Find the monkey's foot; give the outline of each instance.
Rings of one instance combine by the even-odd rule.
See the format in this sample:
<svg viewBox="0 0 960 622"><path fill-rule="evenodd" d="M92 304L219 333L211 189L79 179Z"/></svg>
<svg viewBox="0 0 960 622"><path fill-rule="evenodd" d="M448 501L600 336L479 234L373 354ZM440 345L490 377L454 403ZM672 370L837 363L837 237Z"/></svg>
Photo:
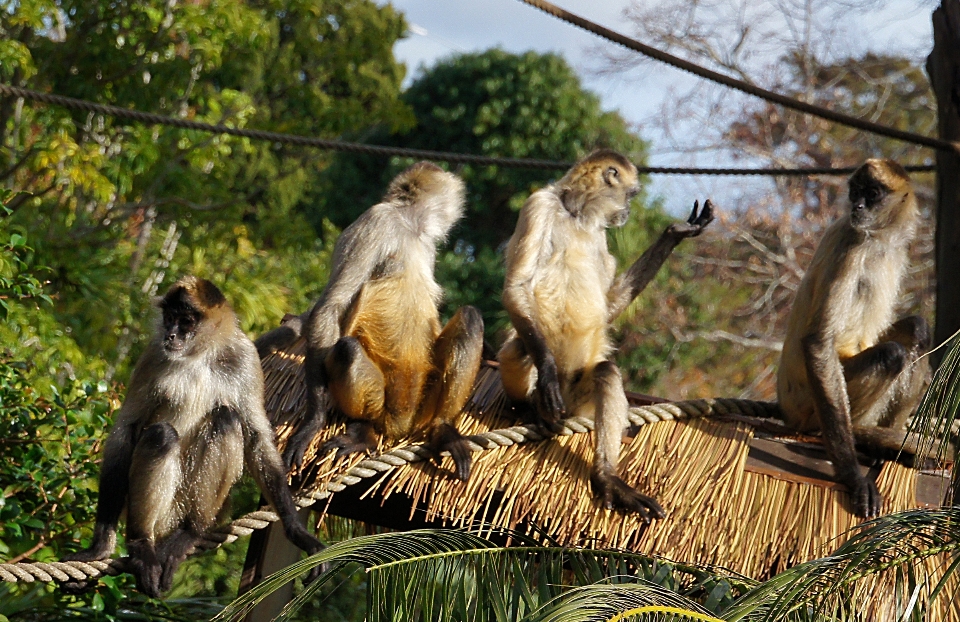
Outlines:
<svg viewBox="0 0 960 622"><path fill-rule="evenodd" d="M341 458L355 452L369 452L375 450L378 445L378 437L372 425L364 421L353 421L348 424L345 432L330 439L320 448L319 455L325 455L332 450L337 449L336 458Z"/></svg>
<svg viewBox="0 0 960 622"><path fill-rule="evenodd" d="M428 446L437 464L441 463L441 452L448 451L454 460L457 479L467 481L470 475L472 464L471 450L468 445L467 439L452 425L448 423L439 423L431 431Z"/></svg>
<svg viewBox="0 0 960 622"><path fill-rule="evenodd" d="M643 521L648 523L655 518L660 519L665 518L666 513L656 500L638 492L618 476L600 471L594 471L590 478L592 490L595 496L607 510L616 508L640 514Z"/></svg>
<svg viewBox="0 0 960 622"><path fill-rule="evenodd" d="M127 548L129 559L129 571L136 579L137 589L149 597L159 599L162 593L161 586L163 569L157 557L154 542L144 539L128 541Z"/></svg>
<svg viewBox="0 0 960 622"><path fill-rule="evenodd" d="M856 515L865 518L874 518L880 515L883 498L873 481L862 476L851 481L845 482L850 490L850 495Z"/></svg>

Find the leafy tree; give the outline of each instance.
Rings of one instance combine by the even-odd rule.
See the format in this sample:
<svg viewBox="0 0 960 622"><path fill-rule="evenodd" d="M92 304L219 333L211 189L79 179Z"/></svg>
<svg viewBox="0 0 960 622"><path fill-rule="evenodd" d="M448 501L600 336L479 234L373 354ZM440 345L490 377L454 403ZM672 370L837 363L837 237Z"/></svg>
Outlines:
<svg viewBox="0 0 960 622"><path fill-rule="evenodd" d="M105 117L27 104L7 98L0 101L0 173L16 194L9 203L11 225L29 234L38 264L50 266L47 290L54 300L53 322L63 324L95 374L126 370L146 333L150 297L175 273L193 271L219 280L245 317L247 329L258 331L275 325L286 310L306 305L324 283L327 252L301 216L326 157L314 152L234 138L121 123ZM5 81L99 102L211 122L330 137L378 123L398 130L410 124L409 108L397 98L405 69L392 58L392 46L406 28L402 17L392 8L369 1L285 0L198 3L29 0L6 4L0 14L0 71ZM32 317L15 321L22 332L44 322ZM102 353L116 353L116 358L99 359Z"/></svg>

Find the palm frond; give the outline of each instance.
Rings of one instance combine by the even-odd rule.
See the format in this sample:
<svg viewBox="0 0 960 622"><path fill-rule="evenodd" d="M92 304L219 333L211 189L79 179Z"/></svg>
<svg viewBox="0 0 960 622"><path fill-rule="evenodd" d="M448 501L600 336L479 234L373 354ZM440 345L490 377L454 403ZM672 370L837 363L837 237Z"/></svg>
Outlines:
<svg viewBox="0 0 960 622"><path fill-rule="evenodd" d="M323 562L334 568L309 585L285 608L279 619L284 619L304 604L344 565L357 562L368 574L367 617L372 622L383 620L477 621L514 622L533 618L563 604L557 599L571 593L572 586L606 584L605 590L622 587L630 595L622 611L642 605L668 604L689 611L690 597L698 597L716 609L756 585L753 581L716 568L674 564L659 558L616 550L590 550L541 545L516 533L509 534L520 546L500 547L488 540L468 533L450 530L425 530L367 536L339 543L268 578L264 583L235 601L215 620L237 620L273 590ZM636 592L666 594L675 600L636 600Z"/></svg>
<svg viewBox="0 0 960 622"><path fill-rule="evenodd" d="M723 618L731 622L739 620L796 620L819 619L870 619L861 615L868 609L885 611L884 619L908 620L920 615L937 598L947 597L943 587L951 583L955 588L960 546L960 506L935 510L917 510L887 515L866 523L832 555L802 564L779 574L743 596L721 613ZM859 583L862 579L884 577L888 579L884 593L876 589L867 591Z"/></svg>
<svg viewBox="0 0 960 622"><path fill-rule="evenodd" d="M630 620L640 622L664 621L679 622L723 622L710 614L696 602L659 585L645 581L638 581L634 583L611 585L597 585L574 588L543 607L528 618L529 622L618 622Z"/></svg>
<svg viewBox="0 0 960 622"><path fill-rule="evenodd" d="M957 418L957 414L960 409L960 330L947 340L943 346L948 350L940 365L935 371L932 380L919 405L911 426L911 430L921 435L919 452L922 456L937 445L936 458L941 461L946 459L953 460L956 456L946 456L947 443L938 442L938 439L950 440Z"/></svg>

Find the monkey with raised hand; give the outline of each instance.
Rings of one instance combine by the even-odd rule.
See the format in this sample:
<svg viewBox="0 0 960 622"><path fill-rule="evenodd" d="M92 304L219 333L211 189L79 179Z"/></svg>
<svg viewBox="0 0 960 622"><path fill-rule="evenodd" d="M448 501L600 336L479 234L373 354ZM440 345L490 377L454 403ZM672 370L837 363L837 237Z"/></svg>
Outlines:
<svg viewBox="0 0 960 622"><path fill-rule="evenodd" d="M335 246L331 275L325 290L310 312L257 339L261 356L293 340L301 329L308 343L305 366L308 400L306 416L284 451L288 465L299 467L306 449L326 422L327 394L348 419L347 433L334 437L320 451L337 450L339 455L375 449L380 435L392 441L420 431L426 434L427 443L438 459L441 451L449 451L455 462L457 477L467 480L471 466L470 450L454 423L470 395L481 360L484 322L475 307L461 307L445 326L441 326L438 309L443 293L433 274L437 247L463 213L464 184L458 177L429 162L419 162L400 174L390 183L385 197L344 230Z"/></svg>
<svg viewBox="0 0 960 622"><path fill-rule="evenodd" d="M778 372L778 398L786 423L801 431L820 429L839 480L849 488L855 512L865 518L879 515L882 499L874 483L862 474L856 457L855 440L897 448L906 436L904 427L930 379L929 363L916 360L929 348L929 329L923 318L913 316L893 321L900 285L909 263L908 246L916 232L920 209L906 171L893 160L869 159L849 179L849 211L826 230L798 290L790 314Z"/></svg>
<svg viewBox="0 0 960 622"><path fill-rule="evenodd" d="M107 559L115 550L118 519L126 509L126 547L139 591L156 598L170 588L175 570L205 532L225 513L228 493L246 466L281 519L288 539L309 554L324 548L300 521L264 407L264 383L256 348L241 330L236 316L217 286L208 281L190 276L179 279L158 303L163 316L159 328L136 365L125 398L105 446L92 546L66 559L88 561Z"/></svg>
<svg viewBox="0 0 960 622"><path fill-rule="evenodd" d="M578 162L557 182L532 194L524 205L506 251L506 277L502 299L515 329L498 354L505 393L514 401L533 403L538 419L546 428L557 432L560 419L570 414L595 418L596 447L591 479L592 491L606 508L616 507L639 513L645 521L666 516L658 501L635 490L617 475L622 434L627 425L628 406L619 369L610 358L615 349L608 335L610 323L619 316L652 279L670 253L682 240L699 235L713 219L712 206L708 200L701 211L696 203L687 222L670 225L657 240L627 271L617 276L615 259L608 250L606 228L623 226L628 219L631 199L639 192L637 168L620 153L600 149Z"/></svg>

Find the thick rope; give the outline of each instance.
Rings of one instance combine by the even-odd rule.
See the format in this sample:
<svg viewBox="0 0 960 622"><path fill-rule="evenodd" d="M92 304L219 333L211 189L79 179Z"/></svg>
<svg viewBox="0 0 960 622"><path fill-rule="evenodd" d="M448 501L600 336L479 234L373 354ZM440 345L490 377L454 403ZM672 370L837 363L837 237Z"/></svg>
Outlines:
<svg viewBox="0 0 960 622"><path fill-rule="evenodd" d="M719 73L650 46L609 29L563 9L545 0L519 0L524 3L607 40L679 69L727 87L797 111L868 132L914 144L951 152L960 152L960 143L908 132L838 112L779 94L738 79Z"/></svg>
<svg viewBox="0 0 960 622"><path fill-rule="evenodd" d="M638 427L656 422L740 414L764 418L779 417L779 408L776 403L736 399L717 398L664 403L631 407L628 416L629 424ZM7 582L50 582L83 581L109 575L117 575L126 571L126 557L94 562L20 562L13 564L0 564L0 580ZM410 444L366 459L317 490L296 498L295 502L299 508L309 507L352 485L406 465L431 459L432 453L422 444ZM278 515L271 511L257 511L245 515L229 524L206 533L195 548L195 552L210 550L234 541L279 520ZM467 436L471 451L483 451L543 440L548 437L535 425L518 425ZM560 422L563 428L559 435L570 435L593 431L594 421L581 417L571 417Z"/></svg>
<svg viewBox="0 0 960 622"><path fill-rule="evenodd" d="M172 117L31 90L0 83L0 96L17 97L41 103L129 120L148 125L160 125L206 132L337 151L372 155L409 157L454 163L548 170L565 170L572 166L574 162L519 158L496 157L418 149L382 146L319 138L211 124ZM708 175L743 176L754 175L779 176L850 175L857 167L753 168L697 168L637 166L639 174ZM936 170L935 165L911 165L904 168L910 172L930 172Z"/></svg>

